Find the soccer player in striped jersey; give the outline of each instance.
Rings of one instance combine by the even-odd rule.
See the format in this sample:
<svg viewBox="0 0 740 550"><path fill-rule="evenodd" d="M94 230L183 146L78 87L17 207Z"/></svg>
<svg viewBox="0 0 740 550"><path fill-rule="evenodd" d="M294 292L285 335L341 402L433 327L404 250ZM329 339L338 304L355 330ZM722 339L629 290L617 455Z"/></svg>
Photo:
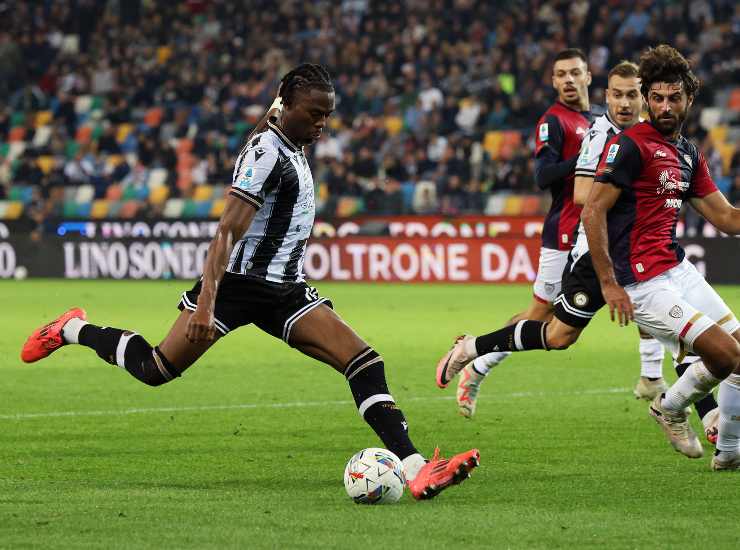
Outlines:
<svg viewBox="0 0 740 550"><path fill-rule="evenodd" d="M681 135L682 126L699 89L699 83L686 59L671 46L661 45L642 54L640 64L641 92L647 103L650 121L637 124L611 139L597 169L594 185L582 214L595 270L612 317L624 326L634 319L641 328L659 339L675 356L693 352L701 358L689 366L674 385L654 399L649 408L650 414L662 428L674 449L691 458L702 457L703 448L687 419L686 408L719 386L718 398L720 410L716 448L711 464L712 470L740 470L740 322L726 304L686 258L683 249L676 241L675 228L682 203L686 201L712 224L727 234L740 235L740 210L729 203L712 181L705 158L698 149Z"/></svg>
<svg viewBox="0 0 740 550"><path fill-rule="evenodd" d="M410 440L406 419L387 388L382 357L334 312L331 302L306 283L302 270L306 247L314 221L314 182L303 148L317 141L336 105L333 85L327 71L319 65L303 64L290 71L282 80L275 108L282 104L278 118L266 121L266 130L251 136L236 160L231 191L207 255L202 277L191 290L183 293L178 308L182 311L162 343L153 347L136 332L88 324L84 310L76 307L30 335L20 355L26 363L42 359L63 345L78 344L92 348L101 358L123 369L143 383L156 387L176 379L217 341L239 327L252 324L311 357L328 364L345 376L361 416L373 429L388 449L402 459L410 491L417 500L434 497L442 490L467 478L480 459L476 448L448 459L439 458L439 448L427 462Z"/></svg>

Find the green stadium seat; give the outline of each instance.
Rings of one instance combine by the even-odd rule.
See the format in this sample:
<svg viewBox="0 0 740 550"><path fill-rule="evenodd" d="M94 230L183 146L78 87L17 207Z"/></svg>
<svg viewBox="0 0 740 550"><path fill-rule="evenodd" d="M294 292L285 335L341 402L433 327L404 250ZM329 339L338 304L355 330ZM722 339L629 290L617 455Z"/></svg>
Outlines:
<svg viewBox="0 0 740 550"><path fill-rule="evenodd" d="M26 116L24 112L18 111L11 114L10 121L10 127L13 128L25 125Z"/></svg>
<svg viewBox="0 0 740 550"><path fill-rule="evenodd" d="M185 201L182 213L182 217L188 218L192 218L197 217L197 209L196 202L190 199L185 200Z"/></svg>
<svg viewBox="0 0 740 550"><path fill-rule="evenodd" d="M73 218L77 217L77 210L78 204L73 200L65 200L63 206L63 218Z"/></svg>

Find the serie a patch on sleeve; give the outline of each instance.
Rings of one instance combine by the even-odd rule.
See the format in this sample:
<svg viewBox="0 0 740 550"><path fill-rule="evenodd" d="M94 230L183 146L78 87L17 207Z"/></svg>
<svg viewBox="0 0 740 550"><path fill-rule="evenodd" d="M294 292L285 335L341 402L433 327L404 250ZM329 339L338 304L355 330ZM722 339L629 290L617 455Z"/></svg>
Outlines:
<svg viewBox="0 0 740 550"><path fill-rule="evenodd" d="M615 160L617 153L619 149L619 145L615 143L615 144L610 145L609 149L608 150L606 159L606 163L611 163Z"/></svg>
<svg viewBox="0 0 740 550"><path fill-rule="evenodd" d="M538 132L539 132L539 140L545 142L543 141L548 141L549 137L549 128L548 123L543 123L541 124L540 124Z"/></svg>

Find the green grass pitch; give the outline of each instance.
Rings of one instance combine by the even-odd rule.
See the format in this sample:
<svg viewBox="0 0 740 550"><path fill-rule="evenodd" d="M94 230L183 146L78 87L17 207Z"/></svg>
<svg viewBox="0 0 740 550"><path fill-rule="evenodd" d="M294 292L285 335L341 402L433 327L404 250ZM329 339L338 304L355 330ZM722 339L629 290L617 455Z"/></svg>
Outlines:
<svg viewBox="0 0 740 550"><path fill-rule="evenodd" d="M416 503L407 492L399 504L380 508L355 505L345 495L341 477L346 460L360 448L382 445L359 417L343 377L252 327L243 328L221 341L180 379L159 388L148 388L83 348L66 348L36 365L23 365L17 355L28 332L73 304L85 307L93 323L136 329L154 343L160 341L177 313L174 306L188 282L118 282L8 281L0 283L3 311L0 338L0 548L568 548L687 548L704 542L714 548L738 548L737 507L740 500L740 474L710 472L709 457L690 461L672 450L647 412L647 403L635 401L630 391L639 373L636 328L619 329L602 311L576 346L566 351L517 354L499 367L485 383L476 419L468 421L456 413L453 388L440 392L433 383L435 362L459 332L483 333L498 327L530 301L530 286L427 286L319 284L320 293L333 299L338 312L384 356L390 389L407 416L413 441L428 455L437 444L448 454L476 446L481 450L482 464L470 480L430 501ZM717 289L735 311L740 310L740 286ZM667 379L676 378L666 361Z"/></svg>

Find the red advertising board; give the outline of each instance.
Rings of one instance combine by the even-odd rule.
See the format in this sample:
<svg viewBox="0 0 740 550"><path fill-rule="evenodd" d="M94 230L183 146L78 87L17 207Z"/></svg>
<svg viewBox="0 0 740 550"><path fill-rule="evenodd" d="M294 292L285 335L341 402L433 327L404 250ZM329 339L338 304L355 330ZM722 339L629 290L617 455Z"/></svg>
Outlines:
<svg viewBox="0 0 740 550"><path fill-rule="evenodd" d="M309 280L354 281L491 283L496 282L532 282L536 275L540 245L539 239L499 238L495 239L407 238L347 237L332 239L319 239L310 242L307 249L304 270Z"/></svg>

